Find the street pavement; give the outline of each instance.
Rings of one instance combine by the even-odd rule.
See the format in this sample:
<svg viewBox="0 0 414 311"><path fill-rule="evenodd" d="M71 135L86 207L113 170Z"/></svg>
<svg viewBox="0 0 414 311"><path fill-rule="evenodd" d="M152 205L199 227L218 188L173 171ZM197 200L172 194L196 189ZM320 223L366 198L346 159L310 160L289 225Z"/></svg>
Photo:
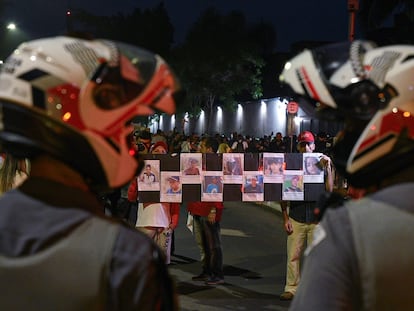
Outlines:
<svg viewBox="0 0 414 311"><path fill-rule="evenodd" d="M223 249L225 284L216 286L209 286L199 281L192 281L192 276L197 275L201 272L201 266L199 260L199 251L193 236L186 226L187 212L185 204L181 206L180 224L175 231L175 250L169 270L175 281L179 297L180 311L201 311L206 310L213 311L236 310L288 310L289 302L279 300L278 296L283 290L285 281L286 257L286 237L280 212L275 204L269 205L241 202L224 202L225 207L221 224L221 233Z"/></svg>

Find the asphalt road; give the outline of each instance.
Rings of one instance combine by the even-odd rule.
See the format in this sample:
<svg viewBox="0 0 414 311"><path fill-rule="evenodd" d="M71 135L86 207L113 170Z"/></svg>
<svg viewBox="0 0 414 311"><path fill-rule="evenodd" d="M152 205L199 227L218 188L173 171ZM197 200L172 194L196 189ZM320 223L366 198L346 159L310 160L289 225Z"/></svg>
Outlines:
<svg viewBox="0 0 414 311"><path fill-rule="evenodd" d="M286 233L283 231L281 213L269 207L252 203L234 202L224 202L225 208L221 225L224 262L225 284L216 286L208 286L202 282L192 281L191 277L201 272L201 266L199 260L199 252L193 236L186 226L187 211L185 205L181 206L180 223L175 232L175 251L172 257L172 263L169 267L170 273L174 277L179 295L180 310L186 311L195 310L200 311L207 310L212 311L235 310L288 310L289 302L279 300L278 296L283 291L285 280L286 258Z"/></svg>

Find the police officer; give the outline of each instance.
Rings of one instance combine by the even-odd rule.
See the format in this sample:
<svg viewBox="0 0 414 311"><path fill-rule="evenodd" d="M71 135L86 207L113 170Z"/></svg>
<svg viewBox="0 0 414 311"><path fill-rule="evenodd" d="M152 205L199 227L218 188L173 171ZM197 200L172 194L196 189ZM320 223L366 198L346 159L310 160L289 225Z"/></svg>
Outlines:
<svg viewBox="0 0 414 311"><path fill-rule="evenodd" d="M412 296L414 251L412 247L414 240L414 135L414 89L413 84L414 62L414 46L402 45L378 47L366 41L355 41L351 43L340 43L304 51L287 63L281 77L299 95L318 103L318 110L322 116L327 115L344 123L344 129L338 136L332 151L333 160L337 169L353 187L364 190L364 197L349 201L340 207L327 210L314 234L313 244L308 249L300 285L291 305L291 310L410 310L414 308Z"/></svg>
<svg viewBox="0 0 414 311"><path fill-rule="evenodd" d="M1 117L0 144L2 149L19 157L31 159L31 174L23 185L4 194L0 200L0 261L1 289L0 310L177 310L176 295L159 250L147 236L104 215L98 194L127 184L139 171L143 163L131 155L128 136L132 130L129 125L132 118L152 112L152 104L169 112L174 111L175 103L172 97L177 90L177 82L168 66L159 56L133 46L105 40L86 40L62 36L31 41L22 44L4 63L0 77L0 105ZM145 102L140 99L145 93Z"/></svg>

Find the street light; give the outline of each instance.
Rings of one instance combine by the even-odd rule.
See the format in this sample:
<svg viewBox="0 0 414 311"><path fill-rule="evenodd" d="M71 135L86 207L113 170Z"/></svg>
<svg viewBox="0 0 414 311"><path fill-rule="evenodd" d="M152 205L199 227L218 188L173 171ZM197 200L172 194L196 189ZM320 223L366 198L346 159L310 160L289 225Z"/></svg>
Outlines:
<svg viewBox="0 0 414 311"><path fill-rule="evenodd" d="M0 53L0 60L4 59L11 54L15 47L22 42L26 41L27 37L26 33L21 29L20 24L13 21L11 21L6 24L3 24L2 29L0 29L1 40Z"/></svg>
<svg viewBox="0 0 414 311"><path fill-rule="evenodd" d="M9 23L6 28L9 30L14 31L12 30L16 30L16 28L17 28L15 23Z"/></svg>

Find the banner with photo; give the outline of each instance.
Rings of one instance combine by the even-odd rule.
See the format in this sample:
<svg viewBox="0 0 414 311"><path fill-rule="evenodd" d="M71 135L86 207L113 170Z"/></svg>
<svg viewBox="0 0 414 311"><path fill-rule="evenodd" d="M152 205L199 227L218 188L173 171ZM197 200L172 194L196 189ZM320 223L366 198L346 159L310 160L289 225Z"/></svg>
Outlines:
<svg viewBox="0 0 414 311"><path fill-rule="evenodd" d="M325 189L325 174L319 162L321 153L231 153L219 154L183 153L179 154L156 155L156 154L143 155L146 162L143 170L138 177L138 196L140 202L174 202L209 201L213 202L222 201L267 201L296 200L317 201Z"/></svg>

